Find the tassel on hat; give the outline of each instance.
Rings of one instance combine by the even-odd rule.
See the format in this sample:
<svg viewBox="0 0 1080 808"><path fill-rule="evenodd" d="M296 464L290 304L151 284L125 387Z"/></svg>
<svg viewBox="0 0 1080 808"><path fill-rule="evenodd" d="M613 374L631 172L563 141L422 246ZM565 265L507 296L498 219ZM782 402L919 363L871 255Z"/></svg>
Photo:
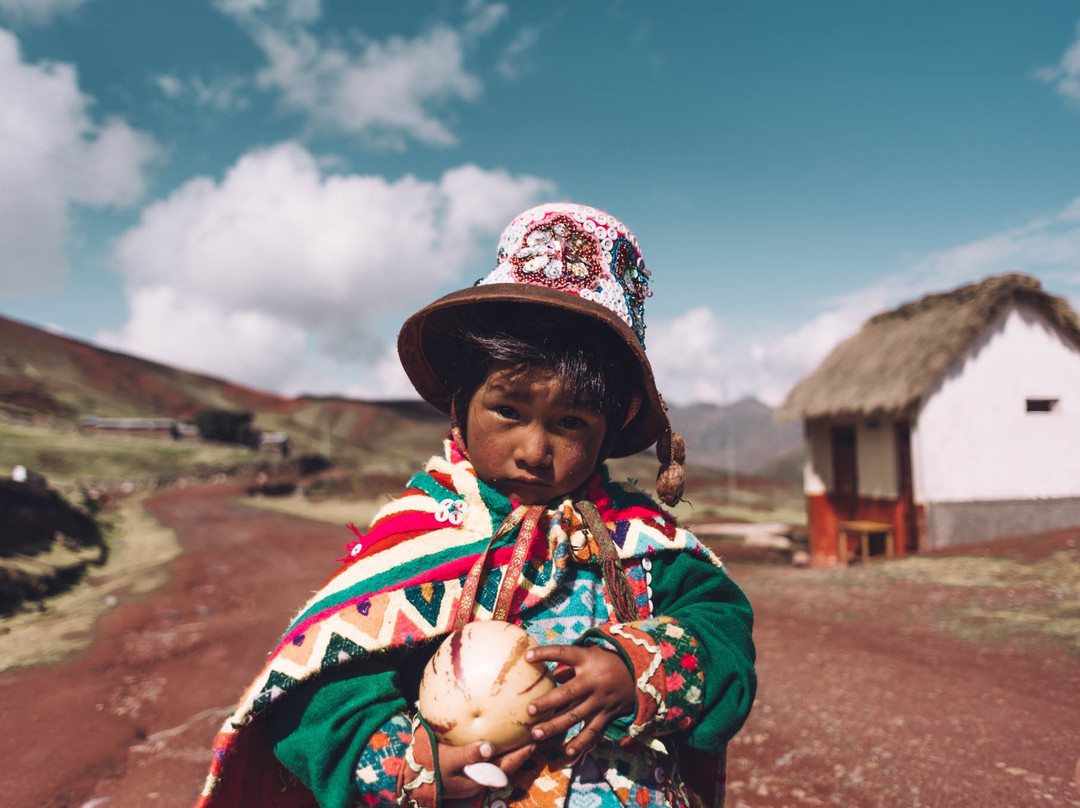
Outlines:
<svg viewBox="0 0 1080 808"><path fill-rule="evenodd" d="M686 456L684 438L677 432L670 428L658 439L656 447L657 457L661 465L656 479L656 490L659 497L666 505L673 507L681 501L684 492L685 480L684 466Z"/></svg>
<svg viewBox="0 0 1080 808"><path fill-rule="evenodd" d="M670 507L674 507L682 500L685 484L684 466L686 455L685 441L679 433L672 428L668 414L668 405L660 395L660 403L668 426L656 442L656 453L660 466L656 482L656 491L662 502Z"/></svg>
<svg viewBox="0 0 1080 808"><path fill-rule="evenodd" d="M686 461L686 442L680 434L673 429L669 420L666 428L657 441L657 458L660 462L660 470L657 474L657 495L666 507L673 508L683 500L683 491L686 487L686 473L683 469L683 465ZM661 396L660 404L664 409L664 416L667 417L667 403Z"/></svg>

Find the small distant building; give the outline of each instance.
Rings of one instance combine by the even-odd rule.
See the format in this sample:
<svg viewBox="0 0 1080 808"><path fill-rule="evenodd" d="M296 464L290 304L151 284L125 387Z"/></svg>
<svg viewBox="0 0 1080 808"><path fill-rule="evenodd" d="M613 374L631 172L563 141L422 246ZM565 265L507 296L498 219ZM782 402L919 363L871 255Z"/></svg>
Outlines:
<svg viewBox="0 0 1080 808"><path fill-rule="evenodd" d="M290 453L290 441L287 433L278 431L265 431L258 434L258 449L261 451L280 454L281 458L288 458Z"/></svg>
<svg viewBox="0 0 1080 808"><path fill-rule="evenodd" d="M143 437L150 437L173 438L179 436L179 427L176 421L170 418L107 418L95 416L87 416L82 419L81 426L81 432L88 434L104 433L133 435Z"/></svg>
<svg viewBox="0 0 1080 808"><path fill-rule="evenodd" d="M870 318L858 333L834 349L813 373L795 385L779 411L780 418L803 419L807 458L804 475L812 556L816 565L840 564L859 554L900 556L923 549L987 540L1015 534L1080 525L1080 319L1064 299L1046 294L1036 278L1010 273L940 294L933 294Z"/></svg>
<svg viewBox="0 0 1080 808"><path fill-rule="evenodd" d="M196 441L201 438L201 434L199 428L193 424L177 422L173 431L173 437L179 440Z"/></svg>

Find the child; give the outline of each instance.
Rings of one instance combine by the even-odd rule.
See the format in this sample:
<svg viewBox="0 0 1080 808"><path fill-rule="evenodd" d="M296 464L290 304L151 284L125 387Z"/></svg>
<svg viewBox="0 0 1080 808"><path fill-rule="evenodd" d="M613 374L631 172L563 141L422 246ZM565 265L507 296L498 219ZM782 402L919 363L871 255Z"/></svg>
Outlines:
<svg viewBox="0 0 1080 808"><path fill-rule="evenodd" d="M452 438L350 548L346 565L307 603L216 739L213 766L200 806L337 806L401 804L434 808L441 803L498 808L721 804L724 747L751 710L755 687L750 606L714 556L641 491L609 479L602 461L658 446L658 495L673 506L682 494L682 440L671 428L644 351L644 307L649 277L635 238L622 223L594 208L558 202L530 209L513 220L502 236L495 270L475 286L440 299L407 320L398 338L402 364L420 395L450 416ZM498 756L484 741L457 748L439 743L414 707L421 672L443 636L471 619L519 623L540 645L528 657L558 666L559 687L532 703L534 743ZM485 788L466 775L465 766L486 760L510 776L503 788Z"/></svg>

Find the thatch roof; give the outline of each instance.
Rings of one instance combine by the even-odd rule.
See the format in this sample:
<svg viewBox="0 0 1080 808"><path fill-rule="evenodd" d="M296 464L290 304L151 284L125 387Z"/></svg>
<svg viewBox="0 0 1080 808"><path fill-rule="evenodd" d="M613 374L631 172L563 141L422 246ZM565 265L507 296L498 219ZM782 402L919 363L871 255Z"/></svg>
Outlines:
<svg viewBox="0 0 1080 808"><path fill-rule="evenodd" d="M1037 278L1009 273L939 294L932 294L870 318L858 333L836 347L812 374L803 379L792 390L778 412L780 419L813 418L848 415L911 414L921 399L956 361L966 355L998 317L1019 303L1039 312L1062 337L1080 349L1080 320L1065 299L1044 293Z"/></svg>

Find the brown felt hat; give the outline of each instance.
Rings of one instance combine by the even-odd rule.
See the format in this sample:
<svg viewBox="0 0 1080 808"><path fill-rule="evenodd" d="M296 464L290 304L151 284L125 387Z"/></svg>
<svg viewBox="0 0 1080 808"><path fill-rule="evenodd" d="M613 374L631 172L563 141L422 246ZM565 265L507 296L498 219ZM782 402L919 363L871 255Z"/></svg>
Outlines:
<svg viewBox="0 0 1080 808"><path fill-rule="evenodd" d="M450 365L449 352L456 348L450 336L464 311L492 304L540 304L579 314L605 324L622 337L641 368L641 387L643 398L638 412L624 427L616 439L611 452L611 457L623 457L647 449L668 429L668 420L645 352L629 329L612 313L598 304L552 289L505 283L473 287L448 294L411 316L402 327L398 339L398 351L405 370L415 388L424 399L442 412L450 414L452 381L446 378L445 369Z"/></svg>
<svg viewBox="0 0 1080 808"><path fill-rule="evenodd" d="M681 464L681 439L672 435L665 404L659 393L644 345L644 301L649 296L648 275L637 240L621 221L597 209L573 203L549 203L526 210L512 221L500 238L495 270L472 287L448 294L408 318L398 336L398 350L403 367L421 397L449 415L453 382L448 376L457 325L463 317L483 307L508 304L552 307L607 326L628 350L640 368L641 402L615 440L609 456L621 457L637 453L659 441L658 454L665 469L673 463Z"/></svg>

